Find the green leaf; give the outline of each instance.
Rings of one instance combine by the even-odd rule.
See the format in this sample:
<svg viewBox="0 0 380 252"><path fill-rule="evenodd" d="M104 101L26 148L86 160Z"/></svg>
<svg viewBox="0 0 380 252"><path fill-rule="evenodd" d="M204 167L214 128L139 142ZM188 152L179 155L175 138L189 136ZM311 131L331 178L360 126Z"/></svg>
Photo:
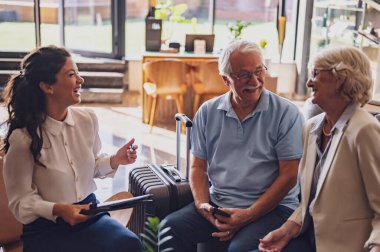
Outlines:
<svg viewBox="0 0 380 252"><path fill-rule="evenodd" d="M186 18L182 16L184 12L188 9L188 5L185 3L174 5L172 1L170 0L162 0L157 2L156 6L155 17L157 19L168 20L171 22L182 23L191 24L195 27L196 21L194 24L194 21ZM193 26L193 30L195 30L194 28Z"/></svg>
<svg viewBox="0 0 380 252"><path fill-rule="evenodd" d="M158 19L166 20L169 16L170 15L170 11L167 9L156 9L155 14L155 18Z"/></svg>
<svg viewBox="0 0 380 252"><path fill-rule="evenodd" d="M172 9L172 11L173 15L177 15L180 16L188 9L188 5L184 3L180 4L178 4L173 6Z"/></svg>
<svg viewBox="0 0 380 252"><path fill-rule="evenodd" d="M157 240L157 233L152 231L152 230L147 228L145 231L145 234L144 235L148 236Z"/></svg>
<svg viewBox="0 0 380 252"><path fill-rule="evenodd" d="M241 38L241 34L243 30L247 27L253 23L245 21L237 20L235 22L231 22L227 24L227 26L231 34L237 39Z"/></svg>
<svg viewBox="0 0 380 252"><path fill-rule="evenodd" d="M168 227L163 228L160 234L160 243L158 240L158 233L159 227L161 227L165 225L165 221L160 222L160 219L157 217L148 217L145 223L145 226L144 233L140 234L143 240L144 252L154 252L158 251L158 246L164 243L173 238L173 237L167 234L169 232L168 231L172 228ZM163 252L167 251L165 252L173 251L172 247L167 249L160 251Z"/></svg>
<svg viewBox="0 0 380 252"><path fill-rule="evenodd" d="M157 1L156 6L157 10L159 8L168 8L173 5L173 2L170 0L159 0L160 1Z"/></svg>
<svg viewBox="0 0 380 252"><path fill-rule="evenodd" d="M158 245L161 245L170 240L174 237L172 236L167 236L165 237L158 242Z"/></svg>
<svg viewBox="0 0 380 252"><path fill-rule="evenodd" d="M168 227L164 228L162 231L161 229L160 235L162 236L170 230L171 230L171 227Z"/></svg>
<svg viewBox="0 0 380 252"><path fill-rule="evenodd" d="M150 246L156 246L157 244L157 240L153 239L150 237L144 234L140 234L142 235L140 236L144 238L144 244L146 244Z"/></svg>
<svg viewBox="0 0 380 252"><path fill-rule="evenodd" d="M174 251L174 249L172 248L165 248L167 249L161 250L161 252L165 252Z"/></svg>

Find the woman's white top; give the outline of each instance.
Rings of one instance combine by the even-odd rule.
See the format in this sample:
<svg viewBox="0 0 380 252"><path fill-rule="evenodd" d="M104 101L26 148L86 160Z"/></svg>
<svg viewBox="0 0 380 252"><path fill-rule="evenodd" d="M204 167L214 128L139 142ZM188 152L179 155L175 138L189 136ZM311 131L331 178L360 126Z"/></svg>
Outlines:
<svg viewBox="0 0 380 252"><path fill-rule="evenodd" d="M94 178L113 176L115 172L110 165L110 156L104 154L100 155L101 144L98 132L98 121L93 111L76 108L69 108L65 121L60 122L48 117L43 125L43 144L39 158L40 164L34 161L30 148L31 139L26 129L17 129L13 131L9 139L10 145L4 159L4 177L10 210L21 223L28 224L40 217L55 221L52 211L54 203L74 203L82 200L97 189Z"/></svg>

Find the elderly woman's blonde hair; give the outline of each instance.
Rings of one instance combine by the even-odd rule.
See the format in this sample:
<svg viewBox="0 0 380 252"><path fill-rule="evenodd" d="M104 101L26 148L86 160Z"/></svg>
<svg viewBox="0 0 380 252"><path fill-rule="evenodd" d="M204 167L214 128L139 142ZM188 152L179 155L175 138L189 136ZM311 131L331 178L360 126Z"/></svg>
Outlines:
<svg viewBox="0 0 380 252"><path fill-rule="evenodd" d="M340 91L343 96L347 99L358 103L362 106L370 100L370 92L373 81L372 78L370 62L367 56L363 52L356 48L352 47L345 47L335 48L336 47L326 49L320 52L310 61L309 66L318 69L330 69L332 73L336 78L343 79L344 82Z"/></svg>

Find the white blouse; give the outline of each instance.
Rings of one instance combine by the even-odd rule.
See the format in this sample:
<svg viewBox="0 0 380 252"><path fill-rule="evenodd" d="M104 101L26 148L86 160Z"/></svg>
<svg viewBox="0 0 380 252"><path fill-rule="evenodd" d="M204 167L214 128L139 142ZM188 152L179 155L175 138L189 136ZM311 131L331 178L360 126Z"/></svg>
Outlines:
<svg viewBox="0 0 380 252"><path fill-rule="evenodd" d="M103 154L99 155L101 144L98 132L98 121L93 111L76 108L69 108L66 118L63 122L48 117L43 125L43 144L39 158L40 164L34 161L30 148L31 139L26 129L17 129L13 131L9 139L10 146L4 160L4 177L10 210L21 223L28 224L40 217L55 221L52 211L54 203L66 203L70 204L81 201L96 189L94 178L103 178L107 176L113 176L116 170L112 170L110 163L110 156Z"/></svg>

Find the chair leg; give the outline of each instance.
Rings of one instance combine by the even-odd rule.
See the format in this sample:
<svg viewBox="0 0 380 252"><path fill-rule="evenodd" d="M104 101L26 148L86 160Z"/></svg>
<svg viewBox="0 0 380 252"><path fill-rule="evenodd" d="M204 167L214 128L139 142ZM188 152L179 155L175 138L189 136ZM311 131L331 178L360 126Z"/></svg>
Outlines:
<svg viewBox="0 0 380 252"><path fill-rule="evenodd" d="M178 95L179 101L181 105L182 110L184 110L184 96L182 95Z"/></svg>
<svg viewBox="0 0 380 252"><path fill-rule="evenodd" d="M178 113L180 113L184 114L183 105L183 96L181 95L176 95L175 98L176 103L177 107ZM186 129L184 124L181 124L181 132L184 133L186 132Z"/></svg>
<svg viewBox="0 0 380 252"><path fill-rule="evenodd" d="M177 109L178 112L180 113L184 113L183 108L183 99L182 95L176 95L175 98Z"/></svg>
<svg viewBox="0 0 380 252"><path fill-rule="evenodd" d="M144 109L145 109L145 117L143 119L145 123L150 124L151 110L152 105L152 101L153 97L149 95L147 95L146 98L146 105Z"/></svg>
<svg viewBox="0 0 380 252"><path fill-rule="evenodd" d="M200 96L199 94L195 94L194 98L193 111L193 117L194 117L198 109L200 100Z"/></svg>
<svg viewBox="0 0 380 252"><path fill-rule="evenodd" d="M109 213L111 217L120 223L124 226L127 227L129 223L134 212L134 208L127 208L129 209L124 209L113 211L112 211ZM113 195L104 202L107 202L119 200L128 199L133 197L133 195L129 192L123 191Z"/></svg>
<svg viewBox="0 0 380 252"><path fill-rule="evenodd" d="M153 97L152 105L150 113L150 118L149 122L150 126L150 133L152 132L154 121L157 105L157 103L159 98L158 94L156 97Z"/></svg>

